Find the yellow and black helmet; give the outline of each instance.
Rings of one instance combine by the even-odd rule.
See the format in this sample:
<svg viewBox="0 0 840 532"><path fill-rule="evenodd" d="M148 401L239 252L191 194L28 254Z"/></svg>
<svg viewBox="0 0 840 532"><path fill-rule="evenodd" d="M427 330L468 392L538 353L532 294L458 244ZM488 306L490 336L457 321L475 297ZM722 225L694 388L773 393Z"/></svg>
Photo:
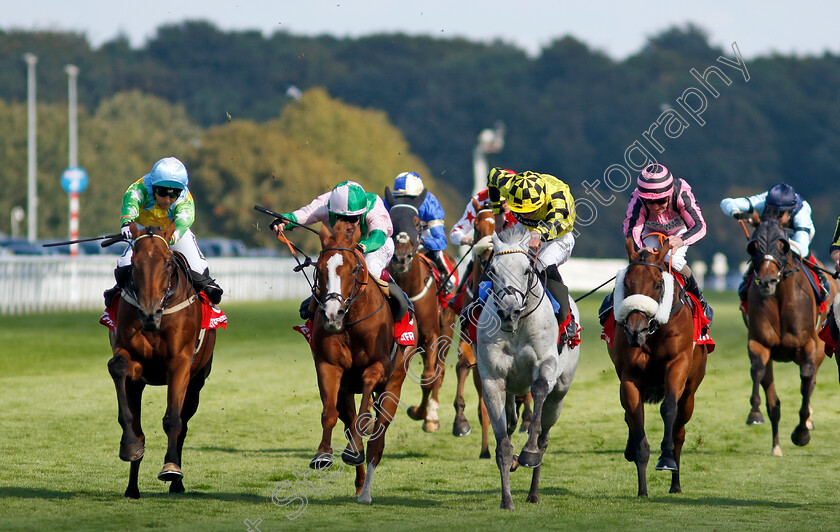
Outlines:
<svg viewBox="0 0 840 532"><path fill-rule="evenodd" d="M527 213L535 211L541 207L545 202L546 197L545 186L538 173L530 171L525 171L512 179L508 188L507 200L510 208L513 212L520 213Z"/></svg>

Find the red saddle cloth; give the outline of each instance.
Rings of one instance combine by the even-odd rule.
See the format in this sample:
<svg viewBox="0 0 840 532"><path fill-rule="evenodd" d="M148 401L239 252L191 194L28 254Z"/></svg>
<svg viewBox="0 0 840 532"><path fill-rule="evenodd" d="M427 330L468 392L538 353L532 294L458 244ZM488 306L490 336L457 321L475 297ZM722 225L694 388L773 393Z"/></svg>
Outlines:
<svg viewBox="0 0 840 532"><path fill-rule="evenodd" d="M837 339L832 335L829 321L834 319L831 313L824 323L818 334L819 338L824 341L824 351L827 356L832 357L837 350Z"/></svg>
<svg viewBox="0 0 840 532"><path fill-rule="evenodd" d="M440 286L441 280L441 276L436 266L429 258L422 254L418 254L427 264L430 269L435 281L435 286ZM438 301L441 309L446 306L451 300L458 295L454 292L450 294L445 294L445 292L442 288L438 293ZM459 278L457 270L455 270L455 265L449 256L443 255L446 261L450 271L452 271L451 278L453 283L456 288L459 284Z"/></svg>
<svg viewBox="0 0 840 532"><path fill-rule="evenodd" d="M406 312L402 319L395 323L395 340L399 345L408 346L415 345L414 324L414 318L411 312ZM313 324L311 319L307 319L304 325L293 326L292 328L302 334L311 347L312 327Z"/></svg>
<svg viewBox="0 0 840 532"><path fill-rule="evenodd" d="M710 322L703 312L699 299L691 293L686 292L686 295L690 298L694 330L694 343L708 346L708 353L714 352L715 347L715 342L708 333L702 334L703 328L707 326ZM616 323L613 310L602 327L601 337L611 349L614 345ZM683 287L685 282L680 274L673 275Z"/></svg>
<svg viewBox="0 0 840 532"><path fill-rule="evenodd" d="M227 322L227 318L221 309L212 305L209 301L205 293L201 292L199 298L201 302L202 312L202 329L214 329L221 328L226 329ZM116 319L121 297L119 292L113 298L110 306L106 308L98 322L108 327L111 331L115 331L116 325Z"/></svg>

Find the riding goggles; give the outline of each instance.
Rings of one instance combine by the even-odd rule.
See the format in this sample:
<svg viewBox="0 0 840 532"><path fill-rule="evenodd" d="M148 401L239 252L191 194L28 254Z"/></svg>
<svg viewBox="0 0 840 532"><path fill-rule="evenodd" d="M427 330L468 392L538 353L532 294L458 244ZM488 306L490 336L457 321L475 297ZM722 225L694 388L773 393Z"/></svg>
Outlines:
<svg viewBox="0 0 840 532"><path fill-rule="evenodd" d="M181 193L182 189L175 188L171 187L167 187L155 186L154 188L153 186L154 194L163 197L167 196L174 199L178 197Z"/></svg>

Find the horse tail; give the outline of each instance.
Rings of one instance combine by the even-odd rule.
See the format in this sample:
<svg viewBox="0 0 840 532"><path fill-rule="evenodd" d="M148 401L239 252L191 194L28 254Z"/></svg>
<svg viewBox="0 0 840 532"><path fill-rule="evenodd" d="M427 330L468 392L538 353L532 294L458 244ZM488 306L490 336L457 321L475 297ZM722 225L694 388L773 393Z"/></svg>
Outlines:
<svg viewBox="0 0 840 532"><path fill-rule="evenodd" d="M665 389L664 385L659 385L661 386L648 387L643 390L643 402L650 404L657 404L663 401L665 396Z"/></svg>

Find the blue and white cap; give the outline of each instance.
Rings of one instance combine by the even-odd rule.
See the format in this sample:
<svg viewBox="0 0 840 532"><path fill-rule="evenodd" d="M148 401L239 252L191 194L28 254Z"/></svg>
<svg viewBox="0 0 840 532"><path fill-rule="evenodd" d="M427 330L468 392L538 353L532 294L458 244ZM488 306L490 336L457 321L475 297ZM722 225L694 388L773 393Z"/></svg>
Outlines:
<svg viewBox="0 0 840 532"><path fill-rule="evenodd" d="M155 186L168 187L182 189L188 187L188 173L183 163L175 157L167 157L156 162L151 171L150 176L150 185Z"/></svg>
<svg viewBox="0 0 840 532"><path fill-rule="evenodd" d="M396 177L393 188L393 194L396 196L406 196L415 197L421 194L425 188L422 179L418 173L414 172L403 172Z"/></svg>

